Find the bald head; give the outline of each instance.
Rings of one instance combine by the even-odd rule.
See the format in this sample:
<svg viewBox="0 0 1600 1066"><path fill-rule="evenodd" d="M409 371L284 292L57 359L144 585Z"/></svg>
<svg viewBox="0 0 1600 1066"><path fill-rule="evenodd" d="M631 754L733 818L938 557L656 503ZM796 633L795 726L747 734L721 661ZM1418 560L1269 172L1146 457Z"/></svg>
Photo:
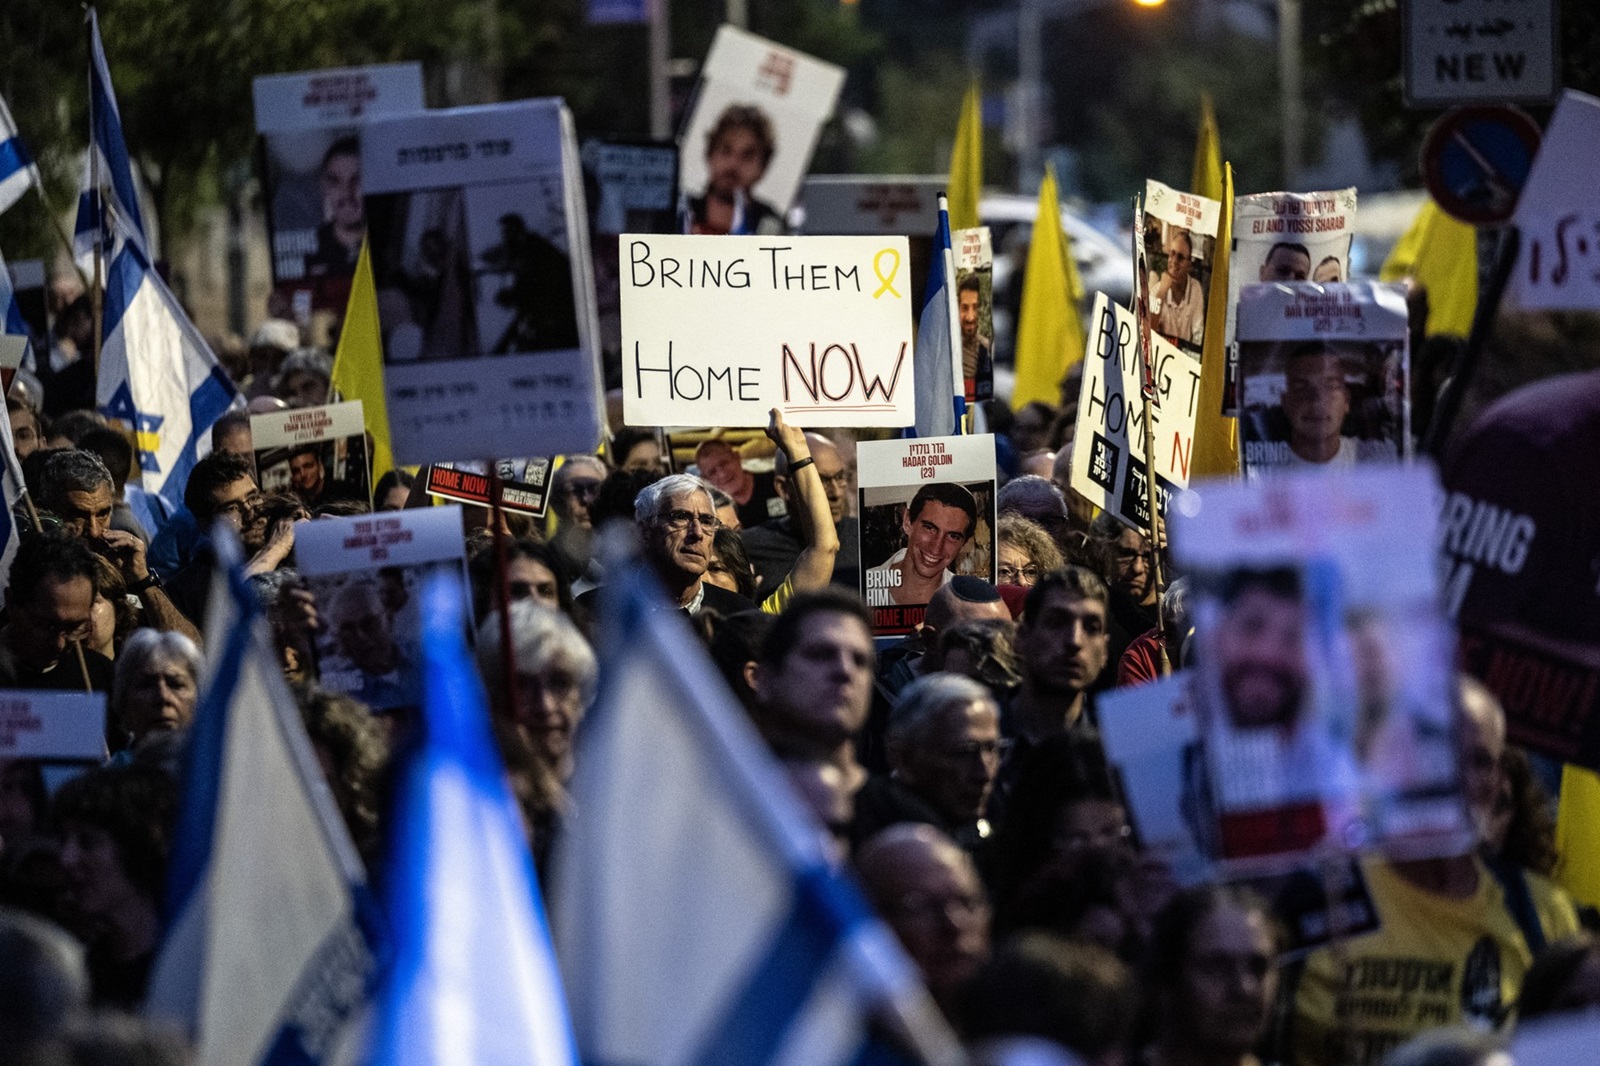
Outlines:
<svg viewBox="0 0 1600 1066"><path fill-rule="evenodd" d="M995 587L979 578L962 575L954 578L935 592L926 609L923 628L937 634L962 621L987 618L1010 619L1010 613Z"/></svg>
<svg viewBox="0 0 1600 1066"><path fill-rule="evenodd" d="M887 828L863 844L857 852L856 867L865 892L921 970L935 1001L948 1011L964 985L990 953L990 914L983 887L971 858L947 836L928 824L901 823Z"/></svg>
<svg viewBox="0 0 1600 1066"><path fill-rule="evenodd" d="M824 492L829 502L832 519L837 524L845 515L847 503L847 490L843 457L830 438L808 431L805 436L815 467L823 483ZM792 509L799 505L789 480L787 459L780 449L775 458L776 488Z"/></svg>

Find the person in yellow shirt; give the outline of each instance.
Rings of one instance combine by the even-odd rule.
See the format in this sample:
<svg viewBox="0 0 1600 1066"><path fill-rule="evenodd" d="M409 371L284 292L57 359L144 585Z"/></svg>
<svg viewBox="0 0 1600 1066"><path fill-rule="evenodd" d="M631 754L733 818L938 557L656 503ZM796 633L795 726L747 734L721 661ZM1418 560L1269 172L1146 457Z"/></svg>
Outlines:
<svg viewBox="0 0 1600 1066"><path fill-rule="evenodd" d="M1425 1030L1454 1024L1493 1030L1507 1024L1523 977L1533 960L1530 936L1552 942L1574 934L1579 926L1573 905L1561 890L1537 874L1526 875L1539 927L1525 931L1509 906L1505 890L1476 853L1449 857L1401 862L1370 856L1361 863L1381 924L1377 931L1320 949L1308 956L1294 986L1285 1060L1291 1066L1377 1066L1388 1051ZM1501 793L1505 729L1504 714L1495 698L1480 683L1463 679L1458 740L1467 803L1481 838L1487 837Z"/></svg>

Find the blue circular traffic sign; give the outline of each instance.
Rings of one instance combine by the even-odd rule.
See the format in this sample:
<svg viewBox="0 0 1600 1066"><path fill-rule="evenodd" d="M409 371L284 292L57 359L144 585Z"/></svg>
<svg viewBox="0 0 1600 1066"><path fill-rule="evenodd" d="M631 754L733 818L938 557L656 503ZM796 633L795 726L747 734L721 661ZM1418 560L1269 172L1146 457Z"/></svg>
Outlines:
<svg viewBox="0 0 1600 1066"><path fill-rule="evenodd" d="M1436 121L1425 138L1421 156L1421 171L1428 191L1444 211L1460 221L1474 225L1500 224L1510 220L1541 140L1540 127L1523 110L1507 105L1484 105L1455 108Z"/></svg>

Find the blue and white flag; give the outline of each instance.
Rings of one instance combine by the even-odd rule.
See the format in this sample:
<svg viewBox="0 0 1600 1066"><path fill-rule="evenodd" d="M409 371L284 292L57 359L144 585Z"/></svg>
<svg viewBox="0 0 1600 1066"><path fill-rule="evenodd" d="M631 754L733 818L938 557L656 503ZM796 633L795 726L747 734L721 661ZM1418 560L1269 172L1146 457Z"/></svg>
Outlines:
<svg viewBox="0 0 1600 1066"><path fill-rule="evenodd" d="M963 372L961 360L959 314L954 285L955 274L951 235L946 198L941 194L939 198L939 219L915 344L916 422L912 436L921 437L954 435L960 432L966 409Z"/></svg>
<svg viewBox="0 0 1600 1066"><path fill-rule="evenodd" d="M442 573L428 580L422 590L423 645L425 685L422 741L400 768L390 838L384 906L393 932L394 960L380 1002L368 1066L578 1066L524 823L492 734L486 697L464 640L468 614L460 574Z"/></svg>
<svg viewBox="0 0 1600 1066"><path fill-rule="evenodd" d="M141 245L129 239L111 262L105 285L101 358L97 380L96 404L102 414L132 427L144 491L163 497L175 509L182 504L183 491L194 464L210 450L210 427L238 401L238 390L168 288L150 264Z"/></svg>
<svg viewBox="0 0 1600 1066"><path fill-rule="evenodd" d="M97 246L104 260L116 255L123 240L137 244L148 253L146 228L140 211L131 160L128 152L94 7L87 10L90 40L89 93L91 133L74 234L74 252L80 263L91 260Z"/></svg>
<svg viewBox="0 0 1600 1066"><path fill-rule="evenodd" d="M580 733L570 813L553 857L552 915L578 1043L584 1063L629 1063L668 1066L854 1063L887 1049L868 1030L874 1020L910 1043L924 1062L960 1061L960 1051L898 944L827 855L820 830L801 808L784 776L725 687L680 613L667 609L659 591L639 567L623 569L607 584L600 697Z"/></svg>
<svg viewBox="0 0 1600 1066"><path fill-rule="evenodd" d="M0 366L13 370L20 366L28 365L27 357L32 347L32 333L17 300L12 276L2 256L0 256Z"/></svg>
<svg viewBox="0 0 1600 1066"><path fill-rule="evenodd" d="M16 455L8 417L0 422L0 592L8 588L10 569L20 542L17 520L17 510L26 491L19 460ZM5 265L0 261L0 278L6 278Z"/></svg>
<svg viewBox="0 0 1600 1066"><path fill-rule="evenodd" d="M276 656L269 625L242 575L236 541L218 537L219 562L209 615L204 693L191 731L182 804L170 872L167 932L152 972L146 1014L184 1026L195 1043L197 1066L309 1066L348 1061L358 1044L354 1023L370 993L378 943L365 873L329 790Z"/></svg>
<svg viewBox="0 0 1600 1066"><path fill-rule="evenodd" d="M4 98L0 96L0 214L10 208L31 188L41 188L42 184L37 166L22 139Z"/></svg>

